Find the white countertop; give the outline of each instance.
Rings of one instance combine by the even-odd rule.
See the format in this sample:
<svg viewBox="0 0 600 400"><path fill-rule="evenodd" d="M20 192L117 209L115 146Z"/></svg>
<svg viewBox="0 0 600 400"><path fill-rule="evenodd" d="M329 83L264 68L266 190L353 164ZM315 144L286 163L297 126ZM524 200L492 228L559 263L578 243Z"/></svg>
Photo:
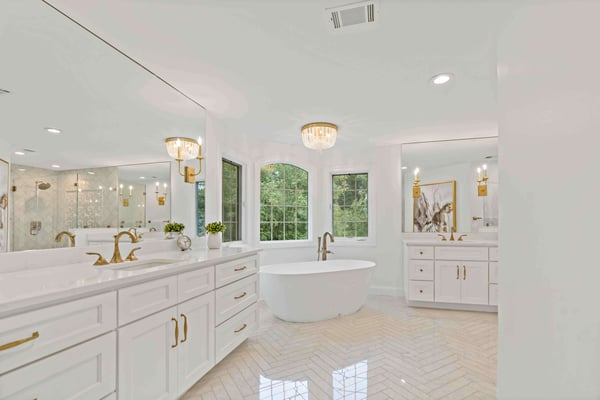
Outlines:
<svg viewBox="0 0 600 400"><path fill-rule="evenodd" d="M184 252L176 250L147 253L139 257L138 261L94 267L90 261L39 268L34 268L0 273L0 318L65 301L105 292L146 281L210 266L242 257L256 254L261 249L248 247L226 247L216 250L195 250ZM119 270L118 268L154 260L165 260L178 260L170 264L135 270Z"/></svg>
<svg viewBox="0 0 600 400"><path fill-rule="evenodd" d="M402 239L406 245L417 246L437 246L460 247L497 247L499 243L495 240L471 240L463 239L463 241L448 241L450 240L442 241L440 237L438 240L426 239L409 239Z"/></svg>

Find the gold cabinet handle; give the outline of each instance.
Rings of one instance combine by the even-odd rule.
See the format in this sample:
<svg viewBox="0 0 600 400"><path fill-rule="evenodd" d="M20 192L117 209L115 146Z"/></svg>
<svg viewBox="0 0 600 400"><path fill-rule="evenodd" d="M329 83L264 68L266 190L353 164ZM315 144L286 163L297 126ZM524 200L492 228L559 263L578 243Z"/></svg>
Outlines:
<svg viewBox="0 0 600 400"><path fill-rule="evenodd" d="M423 255L423 251L420 251L419 254L422 255Z"/></svg>
<svg viewBox="0 0 600 400"><path fill-rule="evenodd" d="M170 319L174 322L175 322L175 344L170 346L172 347L170 348L176 348L178 344L179 328L178 323L178 319L174 318Z"/></svg>
<svg viewBox="0 0 600 400"><path fill-rule="evenodd" d="M466 270L466 266L464 264L463 267L463 280L466 280L467 274Z"/></svg>
<svg viewBox="0 0 600 400"><path fill-rule="evenodd" d="M247 266L244 265L243 267L237 268L234 269L235 272L239 272L244 270L247 269Z"/></svg>
<svg viewBox="0 0 600 400"><path fill-rule="evenodd" d="M237 296L234 296L234 299L237 300L242 298L246 296L247 294L247 292L243 292L243 293Z"/></svg>
<svg viewBox="0 0 600 400"><path fill-rule="evenodd" d="M420 272L423 272L423 268L420 268Z"/></svg>
<svg viewBox="0 0 600 400"><path fill-rule="evenodd" d="M183 313L179 315L183 318L184 318L184 337L181 341L181 343L182 343L186 342L187 338L188 327L187 316Z"/></svg>
<svg viewBox="0 0 600 400"><path fill-rule="evenodd" d="M39 332L36 331L32 333L30 337L14 341L0 346L0 351L2 351L10 349L19 346L23 344L34 340L38 338L39 338Z"/></svg>
<svg viewBox="0 0 600 400"><path fill-rule="evenodd" d="M234 330L234 333L238 333L244 330L247 326L247 325L245 322L242 327L236 330Z"/></svg>
<svg viewBox="0 0 600 400"><path fill-rule="evenodd" d="M458 264L456 267L456 278L458 281L459 277L459 270L460 266Z"/></svg>
<svg viewBox="0 0 600 400"><path fill-rule="evenodd" d="M421 289L418 291L421 293L423 293L423 290Z"/></svg>

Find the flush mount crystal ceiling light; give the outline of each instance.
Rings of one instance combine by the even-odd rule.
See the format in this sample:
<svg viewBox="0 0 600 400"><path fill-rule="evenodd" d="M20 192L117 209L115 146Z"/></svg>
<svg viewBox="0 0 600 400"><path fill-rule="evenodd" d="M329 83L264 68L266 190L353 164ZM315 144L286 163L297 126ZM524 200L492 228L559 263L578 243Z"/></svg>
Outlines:
<svg viewBox="0 0 600 400"><path fill-rule="evenodd" d="M195 177L201 173L202 149L200 137L197 141L193 139L182 137L170 137L165 140L165 142L169 156L178 161L178 171L181 176L184 176L184 181L187 183L195 183ZM184 172L181 171L181 162L196 158L199 163L199 170L196 174L194 167L184 166Z"/></svg>
<svg viewBox="0 0 600 400"><path fill-rule="evenodd" d="M334 124L326 122L318 122L314 123L305 124L301 129L302 140L305 147L315 150L321 150L330 148L334 146L336 141L338 127Z"/></svg>

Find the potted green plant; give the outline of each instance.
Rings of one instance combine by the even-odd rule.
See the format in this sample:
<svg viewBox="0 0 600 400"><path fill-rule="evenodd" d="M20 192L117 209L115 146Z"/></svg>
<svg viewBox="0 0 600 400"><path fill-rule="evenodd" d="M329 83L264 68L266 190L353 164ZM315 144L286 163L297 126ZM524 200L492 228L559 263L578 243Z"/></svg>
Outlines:
<svg viewBox="0 0 600 400"><path fill-rule="evenodd" d="M221 246L221 233L226 230L226 226L220 221L215 221L217 222L212 222L206 225L205 229L207 233L207 245L209 249L219 249Z"/></svg>
<svg viewBox="0 0 600 400"><path fill-rule="evenodd" d="M174 222L170 222L165 225L164 230L167 239L172 239L175 237L175 233L182 234L185 228L185 225L181 223Z"/></svg>

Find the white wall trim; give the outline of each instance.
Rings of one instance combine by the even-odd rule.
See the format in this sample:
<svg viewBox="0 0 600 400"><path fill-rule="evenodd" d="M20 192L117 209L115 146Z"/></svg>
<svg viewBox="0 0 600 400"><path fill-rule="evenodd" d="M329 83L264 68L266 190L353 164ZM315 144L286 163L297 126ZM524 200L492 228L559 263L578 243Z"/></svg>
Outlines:
<svg viewBox="0 0 600 400"><path fill-rule="evenodd" d="M373 285L369 287L368 292L369 295L385 295L399 297L406 297L403 289L398 287L388 286L379 286Z"/></svg>

